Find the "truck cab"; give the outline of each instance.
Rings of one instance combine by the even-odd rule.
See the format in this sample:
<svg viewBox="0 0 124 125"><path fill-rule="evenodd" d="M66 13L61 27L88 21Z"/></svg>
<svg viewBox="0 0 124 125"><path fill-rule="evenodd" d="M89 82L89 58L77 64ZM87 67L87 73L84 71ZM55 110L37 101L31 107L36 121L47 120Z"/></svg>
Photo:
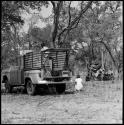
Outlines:
<svg viewBox="0 0 124 125"><path fill-rule="evenodd" d="M44 86L55 92L60 94L64 92L67 84L71 84L72 83L71 78L72 74L68 64L70 50L65 48L57 49L50 48L42 51L35 51L29 52L18 58L18 65L16 66L11 67L2 71L2 82L6 83L5 84L5 87L7 91L7 92L11 92L12 88L16 86L24 86L25 88L25 89L29 95L34 95L39 87L44 87Z"/></svg>

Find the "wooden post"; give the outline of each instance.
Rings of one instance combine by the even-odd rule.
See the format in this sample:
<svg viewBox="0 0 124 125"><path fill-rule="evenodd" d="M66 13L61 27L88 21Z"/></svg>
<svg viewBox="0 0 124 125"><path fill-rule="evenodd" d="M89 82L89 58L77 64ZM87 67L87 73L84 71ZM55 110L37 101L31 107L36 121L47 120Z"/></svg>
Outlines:
<svg viewBox="0 0 124 125"><path fill-rule="evenodd" d="M102 63L101 61L102 65L102 72L104 68L104 60L103 49L103 45L102 47L101 52L101 56L102 60L101 58ZM102 73L102 82L103 80L103 71Z"/></svg>
<svg viewBox="0 0 124 125"><path fill-rule="evenodd" d="M89 69L88 70L89 62L89 57L85 57L85 60L87 73L88 75L88 71Z"/></svg>

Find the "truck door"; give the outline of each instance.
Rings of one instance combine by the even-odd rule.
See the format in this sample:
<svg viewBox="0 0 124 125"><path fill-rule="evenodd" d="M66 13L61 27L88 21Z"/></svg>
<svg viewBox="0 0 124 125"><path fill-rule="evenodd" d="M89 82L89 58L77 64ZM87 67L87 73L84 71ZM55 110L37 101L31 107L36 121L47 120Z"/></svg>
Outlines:
<svg viewBox="0 0 124 125"><path fill-rule="evenodd" d="M17 69L12 69L10 72L10 82L12 85L16 85L17 81Z"/></svg>
<svg viewBox="0 0 124 125"><path fill-rule="evenodd" d="M24 84L24 73L23 69L19 69L17 72L17 83L21 85L22 84Z"/></svg>
<svg viewBox="0 0 124 125"><path fill-rule="evenodd" d="M24 84L24 69L23 71L24 67L24 56L19 56L18 59L18 67L19 67L17 71L17 84L22 85L20 84Z"/></svg>

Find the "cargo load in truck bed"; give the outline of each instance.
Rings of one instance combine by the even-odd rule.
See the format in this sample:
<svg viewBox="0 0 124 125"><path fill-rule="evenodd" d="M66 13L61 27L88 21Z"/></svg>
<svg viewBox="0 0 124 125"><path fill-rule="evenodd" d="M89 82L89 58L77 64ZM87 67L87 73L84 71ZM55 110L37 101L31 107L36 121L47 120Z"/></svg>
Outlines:
<svg viewBox="0 0 124 125"><path fill-rule="evenodd" d="M52 61L52 70L63 70L68 64L68 52L67 50L69 49L47 49L47 50L39 52L30 52L25 54L24 57L24 68L25 70L36 69L45 68L43 67L48 68L50 67L49 63L47 63L50 58Z"/></svg>
<svg viewBox="0 0 124 125"><path fill-rule="evenodd" d="M24 69L26 70L33 69L37 69L41 68L41 52L29 52L28 54L27 52L25 56L24 54Z"/></svg>

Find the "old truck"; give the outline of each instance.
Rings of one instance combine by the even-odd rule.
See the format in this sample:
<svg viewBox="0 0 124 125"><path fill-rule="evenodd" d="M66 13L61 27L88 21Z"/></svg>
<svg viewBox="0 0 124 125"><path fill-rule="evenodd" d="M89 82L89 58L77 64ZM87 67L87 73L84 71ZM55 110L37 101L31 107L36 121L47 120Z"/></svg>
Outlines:
<svg viewBox="0 0 124 125"><path fill-rule="evenodd" d="M11 92L13 87L22 86L24 86L26 92L30 95L34 95L37 91L38 88L48 88L48 90L52 91L59 94L63 93L66 89L66 85L72 83L71 78L72 75L71 70L70 70L68 65L69 57L70 50L65 48L57 49L50 48L43 51L34 51L26 53L25 55L21 56L18 57L18 62L17 66L13 66L7 69L4 69L2 72L2 83L5 83L5 86L6 92Z"/></svg>

